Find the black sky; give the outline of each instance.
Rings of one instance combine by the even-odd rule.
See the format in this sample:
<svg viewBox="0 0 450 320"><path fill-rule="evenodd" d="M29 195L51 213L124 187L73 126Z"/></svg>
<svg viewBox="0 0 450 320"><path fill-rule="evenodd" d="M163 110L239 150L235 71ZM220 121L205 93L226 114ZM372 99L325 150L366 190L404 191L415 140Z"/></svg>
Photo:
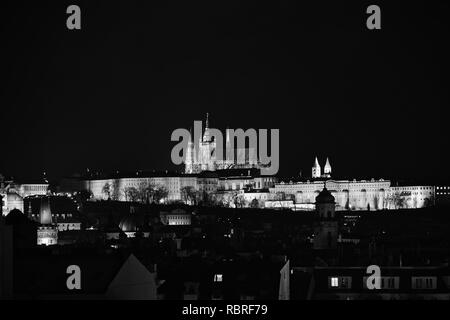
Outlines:
<svg viewBox="0 0 450 320"><path fill-rule="evenodd" d="M0 98L2 135L0 163L0 172L9 176L38 177L44 171L56 178L89 168L107 170L170 169L171 131L181 127L188 128L210 111L211 126L221 128L279 128L281 137L280 170L282 174L308 173L317 154L322 164L329 155L335 174L341 177L431 178L450 177L448 147L449 130L447 110L449 106L448 29L449 5L444 3L394 1L397 3L333 1L304 4L297 2L279 2L266 5L259 1L222 2L214 1L177 4L148 1L15 1L1 4L2 79ZM66 7L76 3L82 8L82 31L69 31L66 27ZM370 31L365 28L368 4L379 4L382 11L382 30Z"/></svg>

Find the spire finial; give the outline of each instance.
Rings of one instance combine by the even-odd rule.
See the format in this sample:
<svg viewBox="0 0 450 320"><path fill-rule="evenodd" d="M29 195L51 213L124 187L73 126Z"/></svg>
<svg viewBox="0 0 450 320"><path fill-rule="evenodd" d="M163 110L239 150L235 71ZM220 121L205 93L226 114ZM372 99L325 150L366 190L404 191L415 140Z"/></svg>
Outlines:
<svg viewBox="0 0 450 320"><path fill-rule="evenodd" d="M209 128L209 114L207 111L206 116L206 128Z"/></svg>

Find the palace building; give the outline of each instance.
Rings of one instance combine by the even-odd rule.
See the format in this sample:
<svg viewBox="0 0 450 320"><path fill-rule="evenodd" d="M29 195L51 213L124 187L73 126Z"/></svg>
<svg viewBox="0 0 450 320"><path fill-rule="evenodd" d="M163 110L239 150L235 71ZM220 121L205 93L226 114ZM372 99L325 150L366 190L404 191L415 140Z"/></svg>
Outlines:
<svg viewBox="0 0 450 320"><path fill-rule="evenodd" d="M322 175L322 171L317 158L316 158L312 168L312 180L303 181L301 182L277 183L269 192L276 194L282 194L289 198L298 205L313 205L317 196L326 186L335 199L336 205L336 210L373 210L413 208L421 208L433 205L435 197L435 187L427 185L414 185L392 186L391 181L382 179L360 180L334 180L331 176L331 167L328 157Z"/></svg>
<svg viewBox="0 0 450 320"><path fill-rule="evenodd" d="M0 191L1 205L2 215L7 215L11 211L15 209L20 210L23 214L24 210L24 198L31 196L42 195L47 195L49 185L47 181L44 180L42 181L22 182L11 179L7 179L2 175L0 173Z"/></svg>

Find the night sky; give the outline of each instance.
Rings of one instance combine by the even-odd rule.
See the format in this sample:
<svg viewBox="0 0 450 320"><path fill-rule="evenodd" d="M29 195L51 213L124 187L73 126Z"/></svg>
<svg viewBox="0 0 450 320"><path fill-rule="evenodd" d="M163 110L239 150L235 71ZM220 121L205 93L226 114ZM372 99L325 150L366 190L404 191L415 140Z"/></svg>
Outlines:
<svg viewBox="0 0 450 320"><path fill-rule="evenodd" d="M169 141L173 129L193 127L193 121L204 119L206 112L210 112L210 126L220 128L280 128L280 173L284 175L309 174L316 154L322 166L329 155L335 176L351 178L450 178L448 153L450 130L447 112L449 105L449 5L444 3L395 1L395 6L378 2L329 1L312 4L278 1L266 6L260 1L218 1L173 3L150 1L17 1L0 3L1 48L3 55L0 72L4 81L0 89L1 130L0 173L9 176L36 178L44 171L54 179L90 168L94 170L125 170L176 169L171 163L170 152L175 143ZM66 7L71 4L80 5L82 12L82 31L69 31L66 27ZM382 30L369 31L366 27L366 7L371 4L379 4L382 12Z"/></svg>

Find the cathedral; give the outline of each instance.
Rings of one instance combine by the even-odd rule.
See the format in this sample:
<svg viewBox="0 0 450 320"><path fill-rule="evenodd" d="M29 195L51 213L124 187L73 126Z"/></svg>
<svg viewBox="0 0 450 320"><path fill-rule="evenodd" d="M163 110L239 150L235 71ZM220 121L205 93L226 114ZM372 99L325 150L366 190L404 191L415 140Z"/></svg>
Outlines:
<svg viewBox="0 0 450 320"><path fill-rule="evenodd" d="M261 167L258 161L256 151L252 148L234 148L234 142L230 140L230 135L228 129L226 133L225 150L223 153L225 159L218 159L217 156L216 151L218 147L215 140L210 131L209 120L209 115L207 113L205 129L198 142L198 150L197 150L191 134L185 158L185 173L190 174L195 174L204 171L212 171L228 169L242 169L259 168ZM237 159L245 159L244 163L238 163ZM233 156L231 156L230 150L234 150Z"/></svg>

